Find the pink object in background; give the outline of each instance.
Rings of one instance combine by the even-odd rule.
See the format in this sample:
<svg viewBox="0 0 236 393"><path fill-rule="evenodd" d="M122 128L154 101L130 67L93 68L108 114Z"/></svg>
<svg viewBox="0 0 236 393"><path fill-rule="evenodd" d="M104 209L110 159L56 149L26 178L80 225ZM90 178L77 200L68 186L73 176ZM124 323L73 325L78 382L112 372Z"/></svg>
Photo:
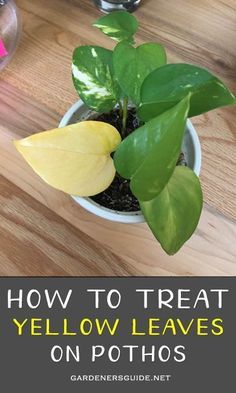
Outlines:
<svg viewBox="0 0 236 393"><path fill-rule="evenodd" d="M20 16L17 8L15 4L14 0L0 0L0 73L5 68L12 58L14 54L19 41L19 39L21 28Z"/></svg>
<svg viewBox="0 0 236 393"><path fill-rule="evenodd" d="M7 56L8 54L8 53L5 47L3 40L0 39L0 58L3 57Z"/></svg>

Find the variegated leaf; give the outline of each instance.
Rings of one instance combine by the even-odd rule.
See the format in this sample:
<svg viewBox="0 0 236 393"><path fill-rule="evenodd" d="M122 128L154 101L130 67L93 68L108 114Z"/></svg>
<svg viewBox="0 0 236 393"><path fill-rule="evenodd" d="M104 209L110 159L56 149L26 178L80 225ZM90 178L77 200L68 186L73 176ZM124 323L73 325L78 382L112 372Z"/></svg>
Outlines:
<svg viewBox="0 0 236 393"><path fill-rule="evenodd" d="M198 178L192 170L186 167L179 166L175 168L174 172L168 183L161 193L155 198L149 201L144 202L140 202L141 209L147 222L153 233L165 251L170 255L175 254L191 236L197 227L202 209L203 199L200 182Z"/></svg>
<svg viewBox="0 0 236 393"><path fill-rule="evenodd" d="M113 72L112 51L96 46L82 46L75 49L73 54L72 73L74 85L80 97L88 106L96 111L101 112L111 111L118 101L119 91L118 86L114 79Z"/></svg>

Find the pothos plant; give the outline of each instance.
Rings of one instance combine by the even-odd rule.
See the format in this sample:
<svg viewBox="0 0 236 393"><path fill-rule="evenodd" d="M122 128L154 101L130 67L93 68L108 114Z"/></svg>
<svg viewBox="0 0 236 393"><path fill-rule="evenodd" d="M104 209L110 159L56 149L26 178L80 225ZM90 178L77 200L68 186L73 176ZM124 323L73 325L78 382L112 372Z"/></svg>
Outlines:
<svg viewBox="0 0 236 393"><path fill-rule="evenodd" d="M97 121L84 121L62 128L40 133L15 142L17 148L32 167L47 183L70 194L82 196L92 196L105 190L112 182L117 171L120 176L130 181L130 189L139 202L143 214L153 233L165 251L171 255L177 252L190 237L195 230L202 210L203 199L199 179L189 167L176 165L180 154L188 117L196 116L218 107L235 104L235 97L220 80L205 69L189 64L166 64L166 51L160 43L146 43L139 46L135 45L134 36L139 26L134 16L126 12L115 12L100 18L93 25L112 39L118 42L113 51L97 46L81 46L75 49L73 56L72 71L74 85L80 97L88 107L99 113L108 112L118 107L122 122L122 128L120 132L109 124ZM138 117L144 122L139 128L127 136L126 129L128 105L135 106Z"/></svg>

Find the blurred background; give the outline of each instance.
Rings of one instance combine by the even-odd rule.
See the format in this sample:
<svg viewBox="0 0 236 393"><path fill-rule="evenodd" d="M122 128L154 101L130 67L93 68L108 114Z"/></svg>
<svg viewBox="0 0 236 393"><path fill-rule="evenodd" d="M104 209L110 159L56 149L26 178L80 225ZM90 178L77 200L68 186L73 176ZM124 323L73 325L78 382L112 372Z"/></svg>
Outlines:
<svg viewBox="0 0 236 393"><path fill-rule="evenodd" d="M0 71L8 64L12 57L14 53L19 41L21 28L20 13L13 0L0 0Z"/></svg>
<svg viewBox="0 0 236 393"><path fill-rule="evenodd" d="M94 3L101 11L106 12L110 12L120 10L126 10L130 12L132 12L136 10L141 1L142 0L94 0Z"/></svg>

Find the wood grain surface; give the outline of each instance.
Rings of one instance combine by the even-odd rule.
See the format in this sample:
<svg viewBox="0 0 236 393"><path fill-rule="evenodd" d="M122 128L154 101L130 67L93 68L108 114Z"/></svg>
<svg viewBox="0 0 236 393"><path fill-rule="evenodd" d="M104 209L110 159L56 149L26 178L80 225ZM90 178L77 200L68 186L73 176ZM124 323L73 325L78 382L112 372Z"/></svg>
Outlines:
<svg viewBox="0 0 236 393"><path fill-rule="evenodd" d="M201 176L204 192L205 207L197 232L176 256L168 257L162 251L145 224L134 225L114 224L91 215L74 203L70 197L47 186L31 170L14 149L12 140L55 127L64 113L78 98L72 85L70 71L72 50L83 43L101 45L111 48L113 43L90 25L100 14L89 0L18 0L17 3L21 10L23 24L22 39L11 64L0 74L0 274L7 275L236 275L236 108L221 109L193 119L201 139L203 154L203 164ZM163 43L167 49L169 61L194 63L208 68L224 81L236 93L236 1L230 0L144 0L136 14L141 23L137 42L154 41Z"/></svg>

